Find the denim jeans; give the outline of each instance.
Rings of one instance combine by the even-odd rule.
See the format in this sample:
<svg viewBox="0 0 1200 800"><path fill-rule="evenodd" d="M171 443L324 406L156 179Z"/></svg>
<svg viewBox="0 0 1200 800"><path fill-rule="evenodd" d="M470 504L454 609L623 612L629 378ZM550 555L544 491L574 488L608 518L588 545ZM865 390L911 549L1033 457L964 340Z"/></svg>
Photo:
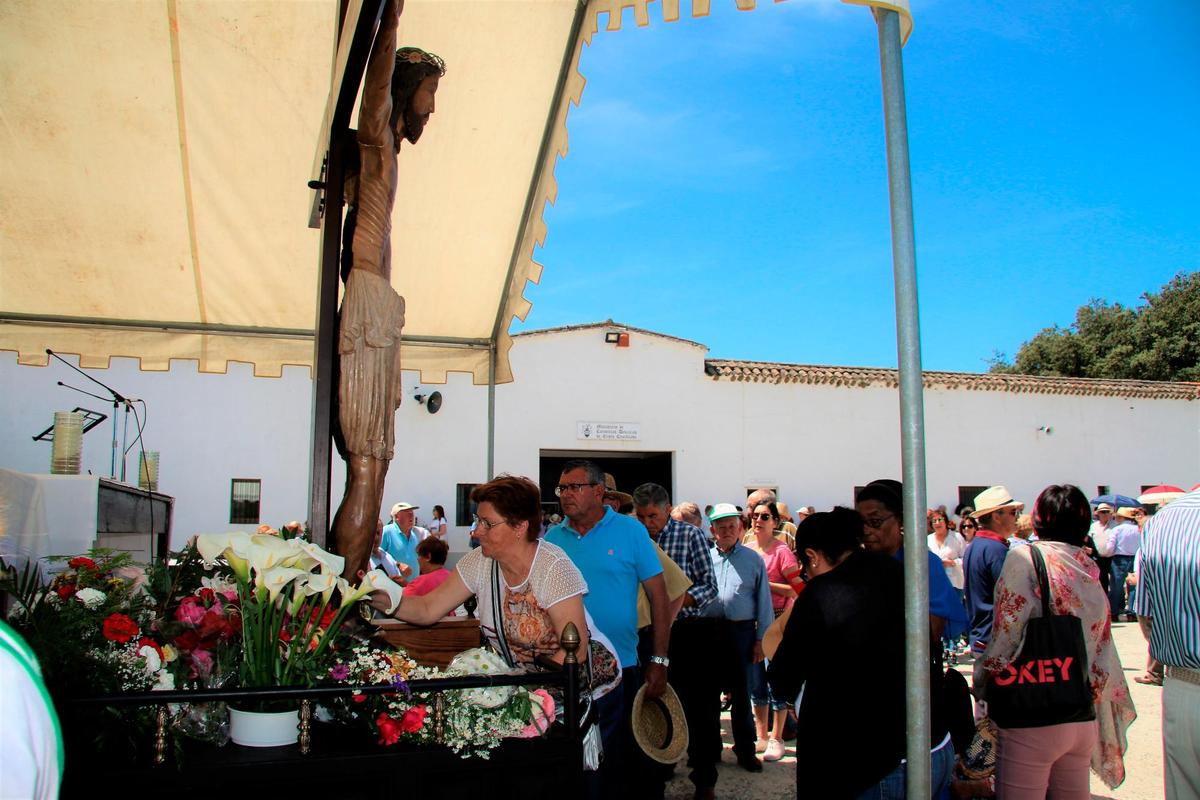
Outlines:
<svg viewBox="0 0 1200 800"><path fill-rule="evenodd" d="M1109 595L1111 614L1114 616L1127 610L1132 611L1133 587L1129 587L1130 597L1130 603L1127 608L1125 600L1126 578L1133 570L1134 562L1134 556L1114 555L1111 560L1111 569Z"/></svg>
<svg viewBox="0 0 1200 800"><path fill-rule="evenodd" d="M772 711L778 711L787 708L786 701L775 698L768 683L766 672L769 662L765 659L757 664L750 664L747 669L747 683L751 700L753 706L763 706L769 704Z"/></svg>
<svg viewBox="0 0 1200 800"><path fill-rule="evenodd" d="M949 797L949 789L955 758L953 746L947 737L944 745L930 753L931 767L930 787L932 800L943 800ZM902 763L879 783L860 794L857 800L904 800L906 796L907 764Z"/></svg>

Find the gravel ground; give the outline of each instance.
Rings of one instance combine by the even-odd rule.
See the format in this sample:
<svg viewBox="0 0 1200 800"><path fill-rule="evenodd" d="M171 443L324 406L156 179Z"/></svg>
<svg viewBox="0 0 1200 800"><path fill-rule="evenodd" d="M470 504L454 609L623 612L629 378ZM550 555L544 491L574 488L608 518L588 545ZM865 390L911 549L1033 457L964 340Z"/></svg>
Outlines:
<svg viewBox="0 0 1200 800"><path fill-rule="evenodd" d="M1143 673L1146 659L1146 644L1136 623L1118 623L1113 625L1113 635L1139 716L1128 731L1129 748L1125 758L1127 778L1118 789L1109 789L1093 775L1091 788L1094 800L1159 800L1164 796L1161 736L1161 688L1137 684L1132 678ZM738 767L731 749L732 742L726 713L723 717L723 737L725 746L719 771L716 793L719 798L750 798L765 800L779 800L796 797L796 763L792 743L788 743L786 755L781 761L764 764L763 773L751 774ZM675 770L675 778L666 788L666 800L685 800L692 797L694 788L686 776L688 771L684 762ZM969 678L971 665L967 663L959 667Z"/></svg>

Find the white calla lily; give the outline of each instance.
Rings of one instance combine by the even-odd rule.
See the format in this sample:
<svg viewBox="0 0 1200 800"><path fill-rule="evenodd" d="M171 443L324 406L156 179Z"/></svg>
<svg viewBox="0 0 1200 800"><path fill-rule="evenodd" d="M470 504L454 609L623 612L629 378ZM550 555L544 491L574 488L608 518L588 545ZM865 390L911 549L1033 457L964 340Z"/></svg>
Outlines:
<svg viewBox="0 0 1200 800"><path fill-rule="evenodd" d="M278 566L257 571L255 577L256 588L266 588L270 601L274 601L282 590L289 584L298 578L310 574L304 570L288 567Z"/></svg>
<svg viewBox="0 0 1200 800"><path fill-rule="evenodd" d="M263 534L253 534L249 538L245 556L256 573L282 566L300 552L289 542L274 536Z"/></svg>
<svg viewBox="0 0 1200 800"><path fill-rule="evenodd" d="M240 580L245 581L249 580L249 567L246 561L246 554L251 535L238 531L222 533L200 534L196 537L196 547L205 564L211 567L219 557L224 557Z"/></svg>
<svg viewBox="0 0 1200 800"><path fill-rule="evenodd" d="M358 588L351 593L349 597L343 596L343 604L357 601L373 591L382 591L389 597L389 604L384 613L392 614L401 602L403 593L401 587L394 581L381 569L373 569L364 576Z"/></svg>
<svg viewBox="0 0 1200 800"><path fill-rule="evenodd" d="M320 573L322 574L309 574L306 578L299 581L298 586L307 597L316 594L322 594L326 603L334 590L338 585L338 576L334 574Z"/></svg>
<svg viewBox="0 0 1200 800"><path fill-rule="evenodd" d="M290 540L296 542L296 546L320 566L322 573L337 576L343 572L346 558L329 553L317 545L300 539Z"/></svg>
<svg viewBox="0 0 1200 800"><path fill-rule="evenodd" d="M234 538L239 536L245 538L246 534L238 532L227 532L223 533L203 533L196 536L195 544L198 552L207 566L212 566L221 555L232 546Z"/></svg>

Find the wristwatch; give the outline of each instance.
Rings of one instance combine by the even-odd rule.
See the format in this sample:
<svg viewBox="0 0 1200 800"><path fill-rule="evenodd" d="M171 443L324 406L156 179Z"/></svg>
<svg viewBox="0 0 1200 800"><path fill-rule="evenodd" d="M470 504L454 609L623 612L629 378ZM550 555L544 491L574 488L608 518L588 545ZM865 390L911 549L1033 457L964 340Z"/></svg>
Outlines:
<svg viewBox="0 0 1200 800"><path fill-rule="evenodd" d="M660 665L664 667L664 668L669 667L670 661L668 657L656 655L654 655L649 658L650 663Z"/></svg>

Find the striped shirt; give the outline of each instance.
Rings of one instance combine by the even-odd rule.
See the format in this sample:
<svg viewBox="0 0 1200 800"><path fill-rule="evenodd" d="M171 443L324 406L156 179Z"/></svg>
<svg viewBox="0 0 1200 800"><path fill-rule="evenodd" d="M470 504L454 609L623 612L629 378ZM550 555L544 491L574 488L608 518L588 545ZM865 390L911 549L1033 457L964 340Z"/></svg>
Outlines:
<svg viewBox="0 0 1200 800"><path fill-rule="evenodd" d="M1170 666L1200 669L1200 491L1194 491L1166 506L1147 521L1141 542L1140 567L1134 610L1137 615L1152 618L1150 652L1154 658Z"/></svg>

